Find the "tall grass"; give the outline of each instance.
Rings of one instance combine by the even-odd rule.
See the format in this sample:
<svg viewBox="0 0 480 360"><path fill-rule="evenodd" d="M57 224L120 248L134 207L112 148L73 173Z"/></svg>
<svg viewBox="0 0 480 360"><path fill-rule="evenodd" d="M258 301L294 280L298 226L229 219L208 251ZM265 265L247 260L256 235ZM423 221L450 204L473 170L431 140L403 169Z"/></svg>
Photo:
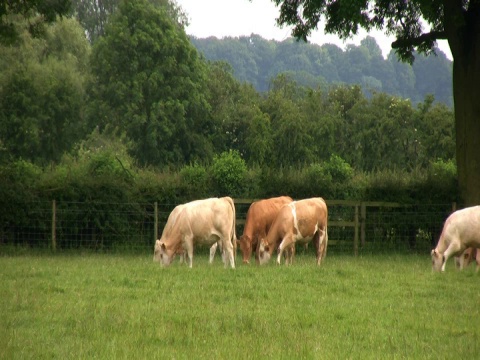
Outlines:
<svg viewBox="0 0 480 360"><path fill-rule="evenodd" d="M209 267L206 255L195 256L193 270L177 263L168 268L162 268L152 262L152 256L73 255L0 257L0 359L80 358L243 359L285 358L312 359L366 359L413 358L431 359L476 358L480 352L480 298L479 275L475 274L473 266L462 272L454 271L452 260L443 274L432 273L428 256L405 255L352 257L329 255L321 268L316 267L313 255L298 254L292 267L270 265L262 267L239 264L235 270L224 269L219 258Z"/></svg>

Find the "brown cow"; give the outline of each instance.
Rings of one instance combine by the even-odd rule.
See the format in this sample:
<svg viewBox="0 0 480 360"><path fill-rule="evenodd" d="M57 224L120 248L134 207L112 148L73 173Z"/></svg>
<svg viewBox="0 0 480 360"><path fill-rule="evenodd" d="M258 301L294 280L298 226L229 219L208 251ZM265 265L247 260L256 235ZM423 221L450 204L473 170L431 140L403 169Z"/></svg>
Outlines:
<svg viewBox="0 0 480 360"><path fill-rule="evenodd" d="M294 252L295 243L307 243L313 240L315 246L317 265L320 265L322 260L325 256L328 242L327 224L328 218L328 212L326 202L321 198L312 198L292 202L281 208L268 233L266 238L260 240L259 253L259 260L260 264L264 264L269 261L278 243L278 250L277 263L280 264L282 253L286 250L291 258ZM285 264L289 263L288 256Z"/></svg>
<svg viewBox="0 0 480 360"><path fill-rule="evenodd" d="M224 197L222 198L213 198L195 201L185 204L179 211L171 228L166 234L162 234L162 238L155 243L154 255L154 259L165 266L170 264L176 252L181 248L185 249L188 257L189 267L192 267L193 253L193 249L195 244L215 245L218 241L222 246L223 259L226 267L228 262L230 262L231 267L235 269L234 256L234 249L233 244L236 240L235 231L235 209L233 201L230 197Z"/></svg>
<svg viewBox="0 0 480 360"><path fill-rule="evenodd" d="M282 196L278 197L266 199L253 202L250 206L247 213L243 234L240 238L238 242L243 255L243 263L249 263L252 251L256 251L256 258L258 262L258 251L257 251L258 239L266 237L266 236L277 214L281 207L293 201L292 197L286 196Z"/></svg>

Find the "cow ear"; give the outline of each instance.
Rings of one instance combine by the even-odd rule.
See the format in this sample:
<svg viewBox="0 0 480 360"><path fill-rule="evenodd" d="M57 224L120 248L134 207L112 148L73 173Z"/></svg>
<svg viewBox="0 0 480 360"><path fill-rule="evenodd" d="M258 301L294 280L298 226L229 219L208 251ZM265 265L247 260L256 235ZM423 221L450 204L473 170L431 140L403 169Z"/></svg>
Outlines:
<svg viewBox="0 0 480 360"><path fill-rule="evenodd" d="M162 251L166 251L166 247L164 243L162 243L161 246Z"/></svg>
<svg viewBox="0 0 480 360"><path fill-rule="evenodd" d="M434 249L432 249L431 254L432 258L434 256L436 256L436 250Z"/></svg>

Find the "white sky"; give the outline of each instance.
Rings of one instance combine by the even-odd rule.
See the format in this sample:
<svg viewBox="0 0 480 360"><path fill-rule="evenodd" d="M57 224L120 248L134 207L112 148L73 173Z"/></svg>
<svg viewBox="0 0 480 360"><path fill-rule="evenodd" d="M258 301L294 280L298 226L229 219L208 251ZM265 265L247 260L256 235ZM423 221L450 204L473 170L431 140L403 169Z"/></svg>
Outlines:
<svg viewBox="0 0 480 360"><path fill-rule="evenodd" d="M187 14L190 24L186 29L187 34L202 38L214 36L220 39L227 36L235 37L242 36L248 36L253 33L259 35L267 40L273 40L281 41L291 36L291 28L281 28L275 23L280 11L271 0L175 0ZM344 49L347 44L359 45L362 39L369 35L375 38L385 58L391 50L391 43L396 39L385 36L383 32L375 31L367 33L363 30L355 37L344 42L336 35L324 34L322 28L311 35L308 40L312 43L320 45L327 43L332 43ZM437 43L438 47L445 53L448 58L453 59L447 42L443 40Z"/></svg>

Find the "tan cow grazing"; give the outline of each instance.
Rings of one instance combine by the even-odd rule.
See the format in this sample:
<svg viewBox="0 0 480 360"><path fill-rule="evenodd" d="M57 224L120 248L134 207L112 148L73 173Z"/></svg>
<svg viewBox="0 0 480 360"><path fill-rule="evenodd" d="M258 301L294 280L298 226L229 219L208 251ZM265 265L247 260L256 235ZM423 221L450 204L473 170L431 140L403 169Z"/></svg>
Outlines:
<svg viewBox="0 0 480 360"><path fill-rule="evenodd" d="M296 243L307 243L313 240L316 251L316 255L317 265L320 265L322 260L325 256L328 242L327 224L328 218L328 212L326 202L321 198L310 198L289 203L281 208L270 229L266 237L260 240L259 251L259 261L261 265L267 263L270 259L278 243L278 249L277 264L280 264L281 256L286 249L288 254L286 264L290 263L288 257L293 257L294 249Z"/></svg>
<svg viewBox="0 0 480 360"><path fill-rule="evenodd" d="M181 248L185 249L188 259L188 264L191 269L193 262L193 249L196 244L202 244L211 246L220 243L222 247L222 256L226 268L228 261L233 269L235 268L233 243L236 241L235 228L235 209L233 201L230 197L224 197L222 198L212 198L194 201L184 204L179 211L171 228L166 234L162 234L162 238L156 241L154 251L154 259L159 262L164 266L169 265L172 261L176 252Z"/></svg>
<svg viewBox="0 0 480 360"><path fill-rule="evenodd" d="M240 238L238 242L243 255L243 263L249 263L252 251L256 251L256 257L258 262L258 253L257 248L259 239L265 238L269 230L281 207L293 201L292 197L286 196L281 196L272 198L256 201L251 204L247 212L243 234Z"/></svg>
<svg viewBox="0 0 480 360"><path fill-rule="evenodd" d="M460 256L468 247L480 248L480 206L474 206L455 211L446 220L436 248L431 251L432 263L433 270L438 271L445 271L446 261L452 256Z"/></svg>
<svg viewBox="0 0 480 360"><path fill-rule="evenodd" d="M455 258L455 262L457 269L462 270L468 266L471 263L475 261L476 263L476 272L478 272L480 268L480 249L469 247L460 256L456 256Z"/></svg>
<svg viewBox="0 0 480 360"><path fill-rule="evenodd" d="M168 219L162 232L161 238L156 241L160 241L163 238L170 237L172 229L177 219L178 215L184 207L184 204L180 204L175 207L169 215ZM183 263L185 259L185 251L182 246L176 250L175 255L179 255L180 259L180 263ZM210 255L209 262L212 263L214 258L215 253L219 243L214 243L210 249ZM153 261L160 261L156 257L154 252Z"/></svg>

